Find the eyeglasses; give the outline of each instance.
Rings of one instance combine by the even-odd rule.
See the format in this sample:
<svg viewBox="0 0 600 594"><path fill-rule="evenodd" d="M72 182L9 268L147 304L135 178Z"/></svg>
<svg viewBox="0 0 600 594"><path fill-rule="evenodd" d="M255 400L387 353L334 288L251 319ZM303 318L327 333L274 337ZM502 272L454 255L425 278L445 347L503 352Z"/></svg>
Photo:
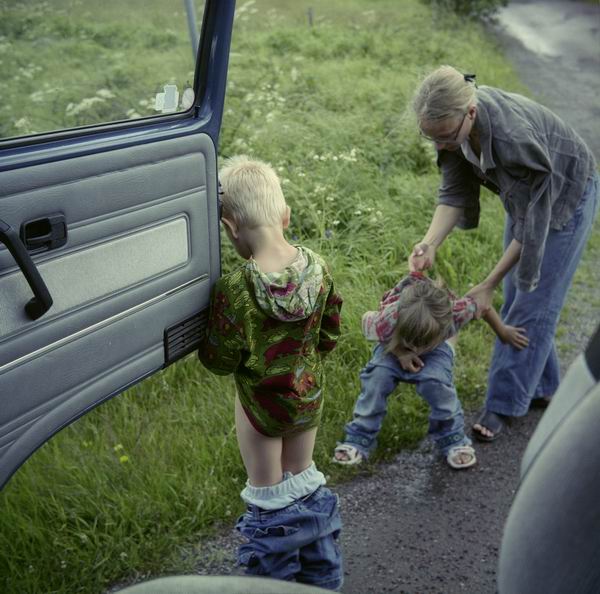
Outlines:
<svg viewBox="0 0 600 594"><path fill-rule="evenodd" d="M468 109L464 115L457 129L450 134L444 137L439 137L435 138L426 134L420 128L420 135L426 139L435 143L441 144L452 143L456 143L456 142L464 124L465 119L468 114Z"/></svg>

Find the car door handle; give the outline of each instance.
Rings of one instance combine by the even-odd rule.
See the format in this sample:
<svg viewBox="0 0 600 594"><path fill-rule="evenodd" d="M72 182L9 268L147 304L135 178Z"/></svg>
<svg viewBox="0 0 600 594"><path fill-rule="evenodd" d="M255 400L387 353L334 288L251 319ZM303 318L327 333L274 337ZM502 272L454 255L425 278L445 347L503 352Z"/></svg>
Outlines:
<svg viewBox="0 0 600 594"><path fill-rule="evenodd" d="M6 246L21 270L35 296L25 305L25 312L30 319L36 320L48 311L52 305L53 301L48 289L29 254L16 231L8 224L0 219L0 241Z"/></svg>
<svg viewBox="0 0 600 594"><path fill-rule="evenodd" d="M40 251L51 250L61 247L67 243L67 228L64 215L59 213L48 216L44 218L25 222L21 226L20 237L27 251L31 253L36 253Z"/></svg>

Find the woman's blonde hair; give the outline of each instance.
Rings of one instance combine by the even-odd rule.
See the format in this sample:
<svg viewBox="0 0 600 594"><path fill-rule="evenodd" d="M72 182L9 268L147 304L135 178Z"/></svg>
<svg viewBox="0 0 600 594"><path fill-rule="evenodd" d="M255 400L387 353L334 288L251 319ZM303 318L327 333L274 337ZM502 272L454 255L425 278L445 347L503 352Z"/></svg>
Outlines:
<svg viewBox="0 0 600 594"><path fill-rule="evenodd" d="M387 352L409 351L435 347L450 335L453 323L452 306L448 291L442 287L441 282L419 282L405 288L400 295L397 303L398 311L398 319L391 338L386 347Z"/></svg>
<svg viewBox="0 0 600 594"><path fill-rule="evenodd" d="M287 207L278 176L270 164L258 160L254 160L244 155L238 155L225 160L219 173L219 179L222 191L223 215L232 217L238 225L251 228L266 225L279 225L287 212Z"/></svg>
<svg viewBox="0 0 600 594"><path fill-rule="evenodd" d="M445 65L438 68L425 77L416 91L413 100L413 108L419 123L439 121L465 114L469 106L477 103L476 86L474 82L474 75L464 75L452 66Z"/></svg>

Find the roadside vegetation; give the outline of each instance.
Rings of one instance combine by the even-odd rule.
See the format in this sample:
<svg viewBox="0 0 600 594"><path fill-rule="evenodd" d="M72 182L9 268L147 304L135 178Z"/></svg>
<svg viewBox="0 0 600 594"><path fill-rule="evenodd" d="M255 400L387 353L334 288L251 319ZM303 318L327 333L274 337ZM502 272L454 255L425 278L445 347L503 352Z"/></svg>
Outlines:
<svg viewBox="0 0 600 594"><path fill-rule="evenodd" d="M327 258L343 298L343 338L327 363L326 407L314 460L334 484L349 474L330 463L332 450L350 416L359 387L358 372L368 359L370 346L360 335L360 317L365 310L375 308L382 293L407 271L406 262L411 247L423 235L435 204L439 179L432 147L419 137L407 106L420 75L446 62L477 74L478 83L527 93L481 26L444 13L443 18L418 0L336 0L308 3L291 0L261 0L238 3L227 95L219 153L223 157L245 152L275 165L292 209L291 236ZM0 590L7 593L92 593L105 591L111 584L161 574L191 571L195 560L189 553L217 521L230 527L242 508L238 495L246 479L236 444L233 421L233 379L212 377L193 355L102 406L60 433L28 460L0 495ZM481 226L475 231L454 233L439 252L435 273L459 294L483 277L500 255L503 215L499 199L485 193ZM493 335L484 323L473 323L460 336L455 374L458 391L467 409L482 402ZM391 403L375 462L414 445L427 433L427 408L410 387L402 386ZM224 240L223 267L226 272L240 263ZM85 58L90 72L101 72L105 64L90 50ZM129 60L127 44L120 46L121 60ZM120 38L107 33L104 43ZM40 103L38 109L52 109L50 104ZM70 26L78 19L75 7ZM110 91L111 80L102 82Z"/></svg>

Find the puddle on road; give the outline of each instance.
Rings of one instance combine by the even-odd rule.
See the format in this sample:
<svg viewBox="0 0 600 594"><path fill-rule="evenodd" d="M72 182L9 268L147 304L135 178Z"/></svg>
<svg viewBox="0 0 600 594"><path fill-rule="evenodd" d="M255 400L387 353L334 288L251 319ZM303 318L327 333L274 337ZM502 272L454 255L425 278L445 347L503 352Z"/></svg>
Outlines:
<svg viewBox="0 0 600 594"><path fill-rule="evenodd" d="M551 43L539 36L536 30L530 24L523 21L518 14L517 15L507 10L498 16L498 22L505 29L506 33L521 42L525 48L532 52L545 57L558 57L559 53L552 47Z"/></svg>
<svg viewBox="0 0 600 594"><path fill-rule="evenodd" d="M422 501L424 494L432 491L432 468L437 462L437 458L432 451L417 451L402 452L394 461L390 466L390 470L396 473L396 481L397 488L404 499L412 501Z"/></svg>
<svg viewBox="0 0 600 594"><path fill-rule="evenodd" d="M509 5L498 12L497 21L506 34L517 40L528 50L542 57L551 58L559 58L573 54L580 57L597 58L598 39L600 27L600 7L581 2L549 2L517 3L509 3Z"/></svg>

